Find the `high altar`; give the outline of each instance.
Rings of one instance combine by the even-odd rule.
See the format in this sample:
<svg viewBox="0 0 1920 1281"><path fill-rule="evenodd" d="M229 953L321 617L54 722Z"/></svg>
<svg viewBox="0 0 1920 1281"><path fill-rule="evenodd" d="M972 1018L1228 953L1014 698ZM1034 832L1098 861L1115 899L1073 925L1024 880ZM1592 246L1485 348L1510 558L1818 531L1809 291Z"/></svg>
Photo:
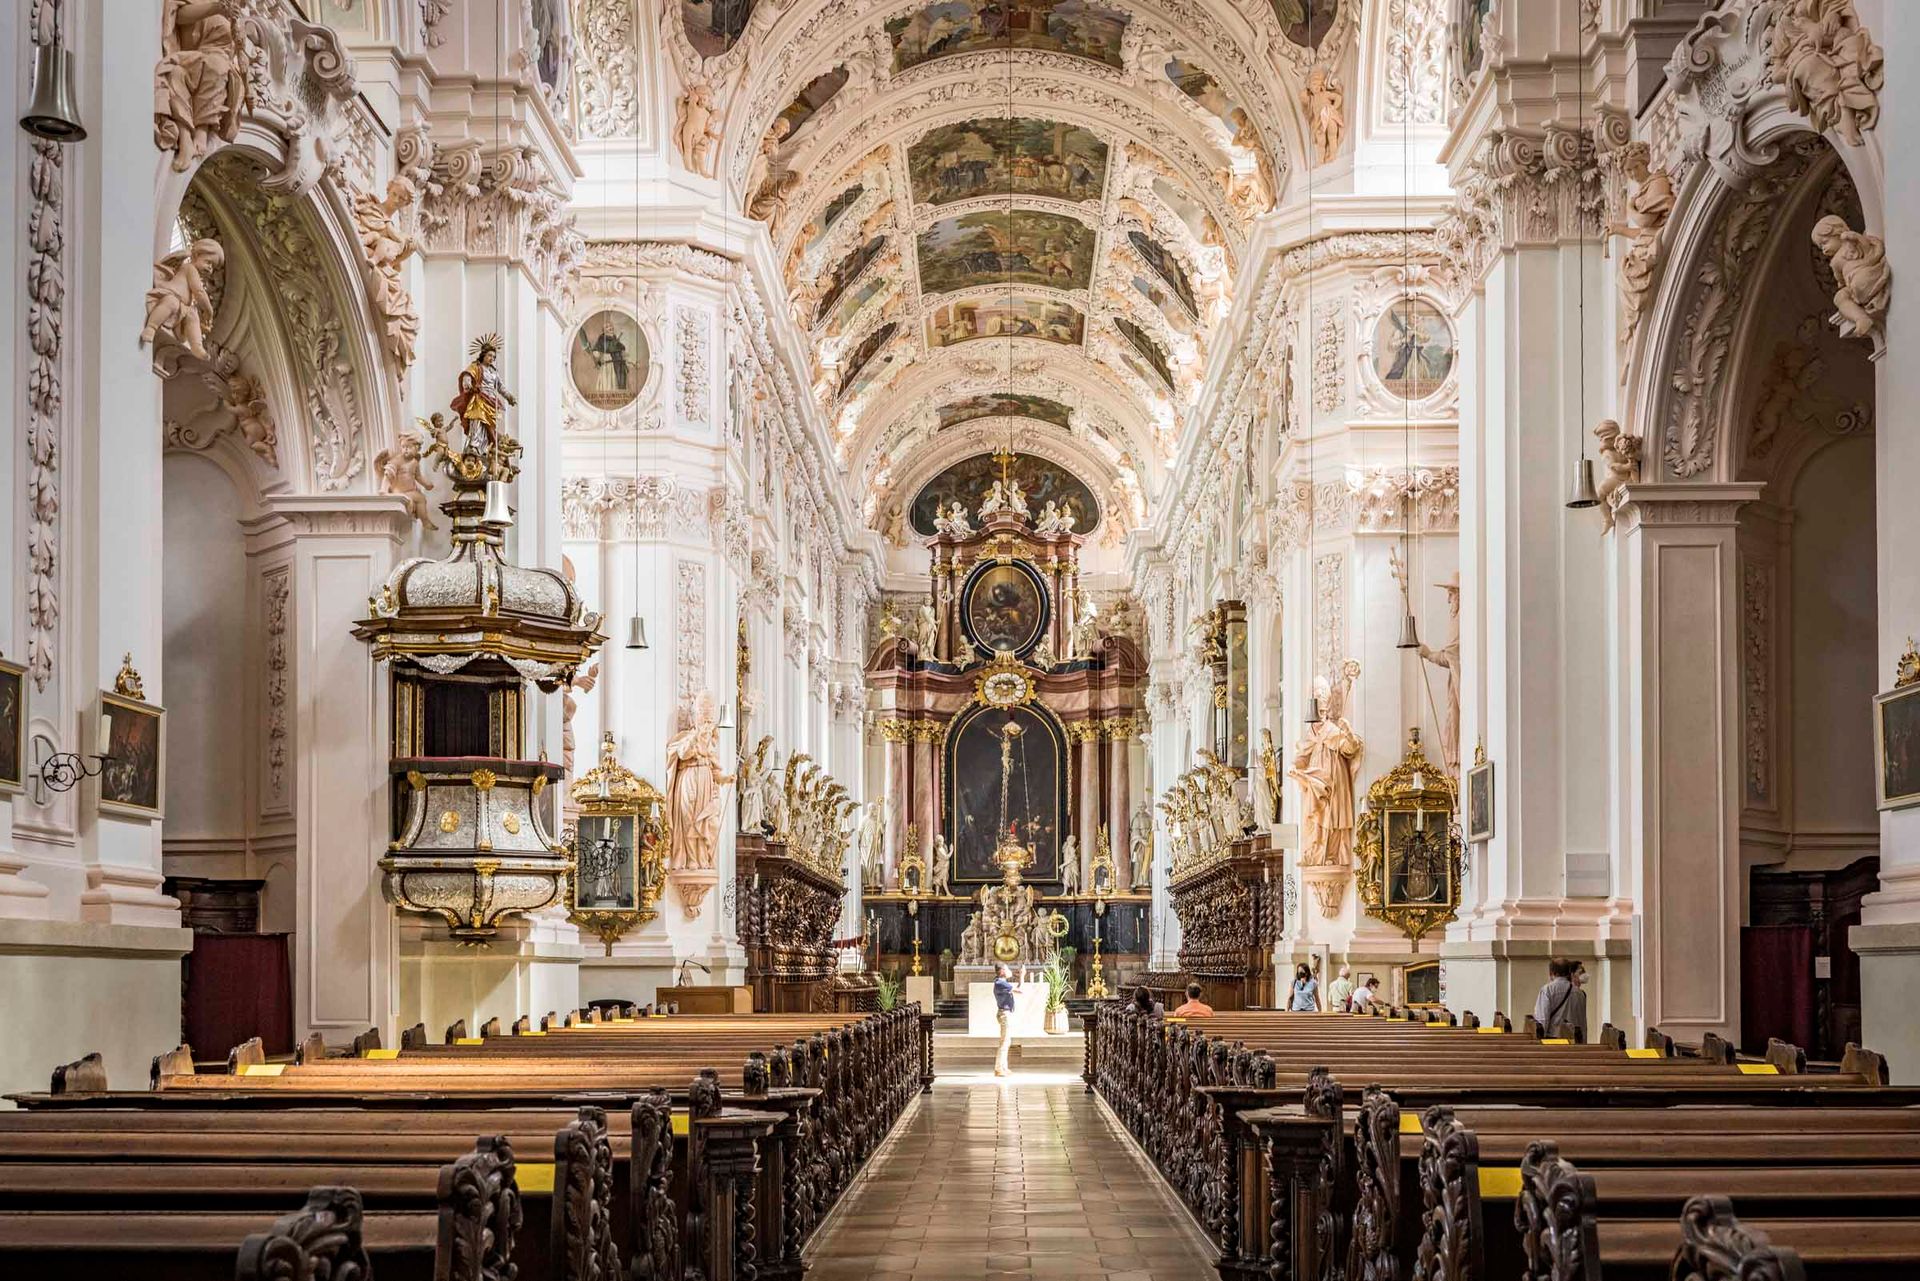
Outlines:
<svg viewBox="0 0 1920 1281"><path fill-rule="evenodd" d="M957 504L941 514L930 542L929 596L910 619L887 618L865 671L883 752L882 805L887 821L877 867L867 868L868 903L885 966L913 964L914 942L927 973L943 951L952 953L957 988L1000 961L1033 964L1063 944L1090 958L1097 933L1109 962L1146 952L1147 867L1134 864L1146 841L1144 727L1145 662L1131 639L1105 633L1078 579L1081 538L1065 508L1046 503L1036 517L1008 467L1014 455L1001 453L1001 476L979 500L977 516ZM1010 841L1025 852L1017 869L1009 869L1004 852Z"/></svg>

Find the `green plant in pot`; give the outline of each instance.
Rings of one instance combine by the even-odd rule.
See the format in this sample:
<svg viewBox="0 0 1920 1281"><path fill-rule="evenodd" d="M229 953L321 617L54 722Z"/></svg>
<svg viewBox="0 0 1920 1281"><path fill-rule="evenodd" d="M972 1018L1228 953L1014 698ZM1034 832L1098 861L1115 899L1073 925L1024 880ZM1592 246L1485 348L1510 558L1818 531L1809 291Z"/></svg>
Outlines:
<svg viewBox="0 0 1920 1281"><path fill-rule="evenodd" d="M899 1003L904 989L904 982L897 969L879 973L876 977L878 993L878 1002L881 1012L889 1012L895 1009Z"/></svg>

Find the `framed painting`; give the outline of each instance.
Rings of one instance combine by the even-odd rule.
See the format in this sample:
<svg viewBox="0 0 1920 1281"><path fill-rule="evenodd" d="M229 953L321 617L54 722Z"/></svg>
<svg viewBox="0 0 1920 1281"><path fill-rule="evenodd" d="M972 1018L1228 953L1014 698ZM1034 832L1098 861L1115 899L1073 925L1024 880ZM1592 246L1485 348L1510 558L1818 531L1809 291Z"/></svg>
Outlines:
<svg viewBox="0 0 1920 1281"><path fill-rule="evenodd" d="M1437 307L1423 298L1405 297L1386 308L1377 322L1373 338L1373 371L1387 392L1409 401L1421 401L1439 391L1450 376L1455 356L1455 343L1451 325Z"/></svg>
<svg viewBox="0 0 1920 1281"><path fill-rule="evenodd" d="M571 906L573 911L636 911L640 908L641 882L637 836L638 814L582 815L576 825L576 867Z"/></svg>
<svg viewBox="0 0 1920 1281"><path fill-rule="evenodd" d="M1385 812L1385 904L1389 909L1448 910L1455 906L1458 888L1454 880L1451 843L1447 828L1449 815L1436 811L1391 809Z"/></svg>
<svg viewBox="0 0 1920 1281"><path fill-rule="evenodd" d="M632 403L642 391L650 372L651 356L649 345L635 317L616 309L603 309L588 317L576 331L569 357L569 373L575 389L592 408L605 412L616 411Z"/></svg>
<svg viewBox="0 0 1920 1281"><path fill-rule="evenodd" d="M994 852L1010 829L1014 839L1028 846L1033 857L1022 874L1031 884L1057 882L1062 832L1066 824L1066 741L1060 724L1044 707L1031 703L1002 708L977 703L953 719L944 747L942 766L946 821L953 861L950 881L957 885L998 884L1003 870L993 860Z"/></svg>
<svg viewBox="0 0 1920 1281"><path fill-rule="evenodd" d="M163 708L108 691L100 692L99 718L106 726L107 748L98 781L99 808L102 812L140 818L159 818L163 816L165 788L164 736L162 730Z"/></svg>
<svg viewBox="0 0 1920 1281"><path fill-rule="evenodd" d="M598 764L575 780L570 795L579 814L565 836L565 847L571 858L565 897L569 920L595 933L607 947L631 930L656 918L656 905L665 885L665 850L669 831L662 814L665 800L654 787L619 763L610 732L603 734Z"/></svg>
<svg viewBox="0 0 1920 1281"><path fill-rule="evenodd" d="M1494 834L1494 767L1492 761L1486 760L1483 749L1476 752L1477 759L1468 772L1466 785L1467 803L1466 825L1467 841L1477 844L1491 840Z"/></svg>
<svg viewBox="0 0 1920 1281"><path fill-rule="evenodd" d="M26 668L0 659L0 793L18 792L23 787L26 753Z"/></svg>
<svg viewBox="0 0 1920 1281"><path fill-rule="evenodd" d="M1048 620L1047 595L1037 573L1019 561L985 564L976 570L963 588L961 603L962 622L968 638L989 654L1008 653L1024 655L1040 640Z"/></svg>
<svg viewBox="0 0 1920 1281"><path fill-rule="evenodd" d="M1877 807L1884 811L1920 805L1920 682L1877 695L1874 700L1874 712L1877 788Z"/></svg>

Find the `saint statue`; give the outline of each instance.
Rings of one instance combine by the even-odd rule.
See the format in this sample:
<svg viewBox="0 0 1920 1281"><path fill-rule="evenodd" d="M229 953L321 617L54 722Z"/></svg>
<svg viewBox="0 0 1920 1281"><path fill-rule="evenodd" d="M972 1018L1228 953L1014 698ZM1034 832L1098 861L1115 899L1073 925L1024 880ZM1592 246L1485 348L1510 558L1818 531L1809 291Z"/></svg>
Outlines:
<svg viewBox="0 0 1920 1281"><path fill-rule="evenodd" d="M764 831L767 813L763 781L768 771L767 762L773 740L770 734L761 738L751 755L742 758L739 764L737 782L739 832L743 834L759 834Z"/></svg>
<svg viewBox="0 0 1920 1281"><path fill-rule="evenodd" d="M1262 728L1258 756L1258 773L1252 789L1255 801L1256 826L1263 831L1278 823L1281 810L1281 767L1271 728Z"/></svg>
<svg viewBox="0 0 1920 1281"><path fill-rule="evenodd" d="M1132 867L1133 883L1136 887L1149 884L1151 879L1153 837L1151 811L1144 803L1135 808L1130 819L1128 841L1129 856Z"/></svg>
<svg viewBox="0 0 1920 1281"><path fill-rule="evenodd" d="M976 965L984 962L984 943L981 926L981 913L977 911L971 913L962 933L959 950L959 963L963 965Z"/></svg>
<svg viewBox="0 0 1920 1281"><path fill-rule="evenodd" d="M449 405L466 430L468 452L491 450L497 428L506 405L517 405L517 400L503 384L496 364L502 341L497 334L486 334L475 340L470 350L471 361L459 374L458 393Z"/></svg>
<svg viewBox="0 0 1920 1281"><path fill-rule="evenodd" d="M721 771L718 755L718 724L712 696L703 690L688 724L667 744L667 796L671 818L670 867L674 870L711 871L715 863L724 788L733 781L733 775Z"/></svg>
<svg viewBox="0 0 1920 1281"><path fill-rule="evenodd" d="M1355 775L1363 744L1345 717L1353 684L1360 671L1358 662L1349 658L1343 666L1341 682L1329 688L1323 701L1321 722L1309 725L1288 774L1302 785L1301 859L1301 866L1347 865L1350 861L1355 814Z"/></svg>
<svg viewBox="0 0 1920 1281"><path fill-rule="evenodd" d="M1418 651L1423 660L1445 671L1446 691L1441 738L1444 768L1457 777L1460 766L1460 632L1459 613L1460 591L1459 578L1457 572L1447 582L1439 584L1447 593L1450 610L1450 630L1448 642L1437 650L1422 643Z"/></svg>
<svg viewBox="0 0 1920 1281"><path fill-rule="evenodd" d="M165 0L160 23L160 58L155 67L155 144L160 150L173 152L172 170L183 174L210 149L215 138L228 142L236 138L242 114L249 104L248 57L237 23L241 8L238 0Z"/></svg>
<svg viewBox="0 0 1920 1281"><path fill-rule="evenodd" d="M1062 894L1068 896L1078 895L1080 891L1080 862L1076 836L1069 835L1061 849L1061 872Z"/></svg>
<svg viewBox="0 0 1920 1281"><path fill-rule="evenodd" d="M766 769L758 777L758 789L761 793L760 811L763 829L773 838L784 839L787 827L786 804L786 770L780 765L777 755L769 758Z"/></svg>
<svg viewBox="0 0 1920 1281"><path fill-rule="evenodd" d="M930 892L932 896L943 897L950 894L952 853L942 835L936 835L932 866L930 870Z"/></svg>

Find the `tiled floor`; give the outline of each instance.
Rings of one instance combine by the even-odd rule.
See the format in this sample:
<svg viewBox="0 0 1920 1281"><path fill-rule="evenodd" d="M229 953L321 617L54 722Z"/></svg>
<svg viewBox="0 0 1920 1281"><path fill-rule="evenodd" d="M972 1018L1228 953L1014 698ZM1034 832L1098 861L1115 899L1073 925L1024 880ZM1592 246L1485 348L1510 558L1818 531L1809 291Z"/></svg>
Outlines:
<svg viewBox="0 0 1920 1281"><path fill-rule="evenodd" d="M991 1278L1103 1278L1107 1281L1196 1281L1216 1275L1199 1243L1162 1186L1141 1166L1078 1079L1032 1078L999 1084L990 1078L940 1082L902 1127L822 1235L811 1255L813 1281L915 1278L919 1281L986 1281Z"/></svg>

